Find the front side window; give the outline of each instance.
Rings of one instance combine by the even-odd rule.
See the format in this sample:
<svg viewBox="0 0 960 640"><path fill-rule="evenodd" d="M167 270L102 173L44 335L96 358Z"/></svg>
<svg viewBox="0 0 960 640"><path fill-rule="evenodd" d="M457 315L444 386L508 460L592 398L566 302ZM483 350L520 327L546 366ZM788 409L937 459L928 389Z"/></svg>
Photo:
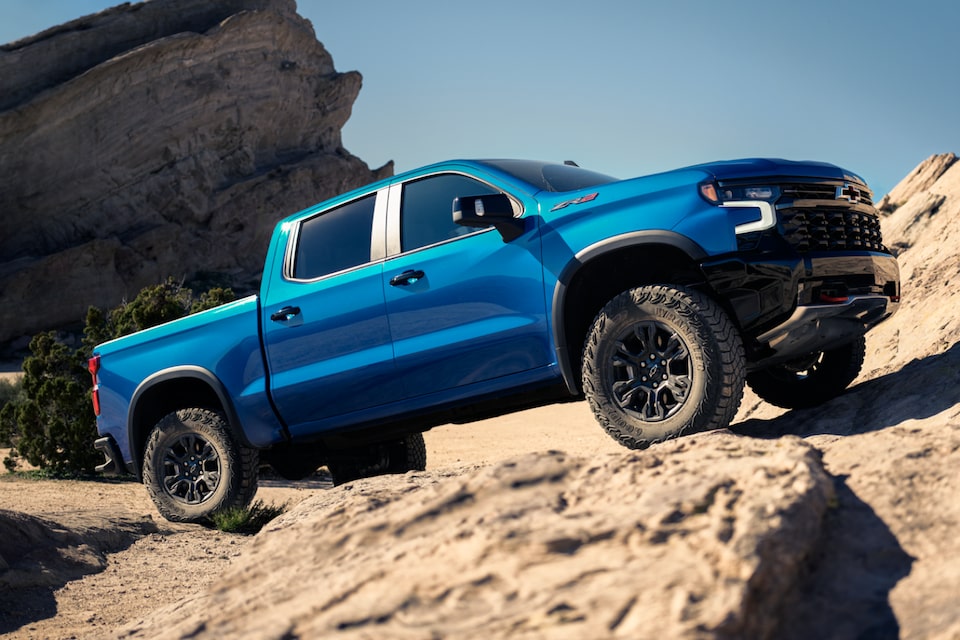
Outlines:
<svg viewBox="0 0 960 640"><path fill-rule="evenodd" d="M375 194L341 206L304 221L300 227L293 272L296 279L314 279L369 262L371 258L371 236L376 196Z"/></svg>
<svg viewBox="0 0 960 640"><path fill-rule="evenodd" d="M457 174L442 174L404 184L403 191L401 213L401 248L404 252L471 233L476 230L455 224L452 218L452 206L454 198L464 196L488 195L500 193L490 186L469 177Z"/></svg>

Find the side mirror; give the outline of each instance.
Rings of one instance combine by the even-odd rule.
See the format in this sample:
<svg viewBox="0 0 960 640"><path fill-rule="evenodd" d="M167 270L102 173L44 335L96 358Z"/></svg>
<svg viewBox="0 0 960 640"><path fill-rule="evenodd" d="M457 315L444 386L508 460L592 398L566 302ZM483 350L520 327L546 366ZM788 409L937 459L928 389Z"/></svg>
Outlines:
<svg viewBox="0 0 960 640"><path fill-rule="evenodd" d="M452 215L454 223L462 226L483 228L493 226L499 231L504 240L508 242L520 236L525 230L525 220L515 217L514 206L508 195L500 194L473 196L465 196L454 198Z"/></svg>

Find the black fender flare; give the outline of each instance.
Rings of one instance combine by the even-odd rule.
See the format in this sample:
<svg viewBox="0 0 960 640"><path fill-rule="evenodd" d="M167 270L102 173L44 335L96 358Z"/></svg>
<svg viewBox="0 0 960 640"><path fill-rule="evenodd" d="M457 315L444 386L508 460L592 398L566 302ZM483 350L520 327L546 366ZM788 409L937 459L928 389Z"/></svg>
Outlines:
<svg viewBox="0 0 960 640"><path fill-rule="evenodd" d="M214 373L202 367L191 365L182 365L161 370L150 375L139 384L131 397L127 415L128 445L131 449L133 464L133 474L140 476L142 461L137 445L139 415L138 411L141 407L141 401L148 392L158 385L175 380L193 379L206 384L218 398L232 432L244 446L252 447L245 437L240 420L230 396L222 382Z"/></svg>
<svg viewBox="0 0 960 640"><path fill-rule="evenodd" d="M665 245L678 249L689 257L693 262L699 263L709 255L698 243L683 235L667 230L643 230L610 237L581 249L568 261L561 271L554 289L551 311L552 332L558 366L565 383L570 393L577 396L580 392L580 384L576 378L571 360L569 347L566 343L566 329L564 312L569 285L580 269L593 260L606 254L626 248L647 245Z"/></svg>

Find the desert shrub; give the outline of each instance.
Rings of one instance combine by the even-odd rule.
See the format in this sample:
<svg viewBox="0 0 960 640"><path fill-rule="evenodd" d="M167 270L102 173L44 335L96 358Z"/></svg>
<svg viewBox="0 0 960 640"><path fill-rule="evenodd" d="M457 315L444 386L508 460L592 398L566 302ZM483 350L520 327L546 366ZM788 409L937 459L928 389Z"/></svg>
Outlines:
<svg viewBox="0 0 960 640"><path fill-rule="evenodd" d="M4 463L9 470L16 469L20 459L55 475L90 475L103 457L91 446L98 435L90 398L91 378L86 366L87 360L97 344L230 301L235 297L230 289L213 289L197 297L189 289L169 278L165 283L143 289L134 299L106 312L92 306L88 312L84 330L83 347L73 350L58 339L52 331L34 336L30 344L31 355L24 360L21 393L8 400L0 412L0 443L13 448Z"/></svg>
<svg viewBox="0 0 960 640"><path fill-rule="evenodd" d="M29 346L32 355L26 358L23 365L22 397L6 404L0 413L0 431L13 449L3 463L11 470L17 466L17 459L22 458L32 465L59 475L91 474L101 457L91 446L96 433L89 394L91 383L81 352L71 349L58 340L53 331L35 335Z"/></svg>
<svg viewBox="0 0 960 640"><path fill-rule="evenodd" d="M14 380L4 378L0 380L0 447L13 447L12 438L15 432L15 421L11 419L2 419L3 411L8 404L14 404L26 400L23 391L22 377Z"/></svg>
<svg viewBox="0 0 960 640"><path fill-rule="evenodd" d="M23 387L22 378L19 377L14 379L0 378L0 410L8 403L14 402L23 397ZM0 446L2 446L2 440L0 440Z"/></svg>
<svg viewBox="0 0 960 640"><path fill-rule="evenodd" d="M87 314L84 331L84 345L89 352L98 344L220 305L236 299L232 289L216 287L196 296L193 291L170 278L166 282L142 289L134 299L106 312L96 307L90 307Z"/></svg>
<svg viewBox="0 0 960 640"><path fill-rule="evenodd" d="M225 532L251 535L257 533L269 522L285 512L288 507L287 502L278 506L272 505L266 505L259 499L247 508L235 507L216 512L211 517L213 525L217 529Z"/></svg>

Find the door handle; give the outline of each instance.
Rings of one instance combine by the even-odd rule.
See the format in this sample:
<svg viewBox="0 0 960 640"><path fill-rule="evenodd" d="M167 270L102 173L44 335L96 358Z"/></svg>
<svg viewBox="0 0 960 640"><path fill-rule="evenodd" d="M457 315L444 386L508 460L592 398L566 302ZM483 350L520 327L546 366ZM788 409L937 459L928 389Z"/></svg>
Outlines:
<svg viewBox="0 0 960 640"><path fill-rule="evenodd" d="M301 308L294 306L287 306L272 314L271 314L270 318L272 321L279 322L289 321L301 313Z"/></svg>
<svg viewBox="0 0 960 640"><path fill-rule="evenodd" d="M392 278L389 282L391 286L407 286L416 282L425 276L424 272L420 270L408 270Z"/></svg>

